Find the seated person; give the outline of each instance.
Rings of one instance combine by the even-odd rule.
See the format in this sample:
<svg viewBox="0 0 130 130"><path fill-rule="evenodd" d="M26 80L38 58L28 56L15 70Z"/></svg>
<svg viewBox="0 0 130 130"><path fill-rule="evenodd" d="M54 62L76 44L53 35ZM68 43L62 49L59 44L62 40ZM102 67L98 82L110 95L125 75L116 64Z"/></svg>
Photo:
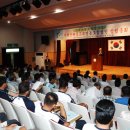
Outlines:
<svg viewBox="0 0 130 130"><path fill-rule="evenodd" d="M10 102L12 102L13 99L12 96L9 95L7 89L6 77L4 76L0 76L0 98L2 98Z"/></svg>
<svg viewBox="0 0 130 130"><path fill-rule="evenodd" d="M110 85L107 81L107 75L105 74L102 75L102 80L99 82L101 83L101 87L109 86Z"/></svg>
<svg viewBox="0 0 130 130"><path fill-rule="evenodd" d="M88 88L85 93L84 95L87 97L89 97L93 103L94 106L97 102L97 100L98 102L101 96L102 96L101 92L100 88L101 90L101 84L98 82L96 82L93 87Z"/></svg>
<svg viewBox="0 0 130 130"><path fill-rule="evenodd" d="M121 97L116 99L115 102L116 103L123 104L124 105L128 105L128 100L130 97L130 87L126 86L123 86L121 89Z"/></svg>
<svg viewBox="0 0 130 130"><path fill-rule="evenodd" d="M35 111L35 107L34 102L29 99L28 97L30 94L30 90L29 86L30 88L30 83L28 82L23 82L19 84L19 96L14 99L13 102L14 104L24 107L33 112Z"/></svg>
<svg viewBox="0 0 130 130"><path fill-rule="evenodd" d="M78 101L74 97L70 97L74 95L70 95L66 93L68 89L68 81L67 81L63 79L62 78L59 82L59 91L54 93L58 94L57 95L60 102L67 102L72 103L76 103L74 100ZM81 84L79 83L80 81L77 82L77 79L74 80L76 80L74 84L75 87L77 87L76 90ZM83 106L87 108L88 108L87 104L83 103L79 103L81 104L77 104ZM70 89L72 88L71 86Z"/></svg>
<svg viewBox="0 0 130 130"><path fill-rule="evenodd" d="M44 101L44 105L41 104L41 108L43 109L40 109L36 107L35 113L42 116L46 117L46 119L51 120L53 120L58 123L66 126L69 126L70 124L71 123L67 122L67 117L64 107L62 103L58 102L58 96L54 93L50 92L46 94ZM76 125L78 129L82 129L83 126L85 122L80 121L76 123ZM57 113L54 111L57 109L59 109L59 112ZM81 125L78 124L81 123Z"/></svg>
<svg viewBox="0 0 130 130"><path fill-rule="evenodd" d="M66 93L68 89L68 82L65 80L61 79L59 82L59 91L54 93L58 94L57 95L60 102L68 102L75 103L74 99L68 94Z"/></svg>
<svg viewBox="0 0 130 130"><path fill-rule="evenodd" d="M50 74L49 75L49 81L46 85L46 87L51 88L49 89L53 88L56 88L56 84L55 83L56 79L56 75L52 73Z"/></svg>
<svg viewBox="0 0 130 130"><path fill-rule="evenodd" d="M81 88L80 90L81 86L81 81L77 79L76 79L74 80L73 81L73 86L68 88L66 93L70 95L73 99L75 103L78 103L76 96L77 95L81 95L82 93L81 92Z"/></svg>
<svg viewBox="0 0 130 130"><path fill-rule="evenodd" d="M103 88L103 97L99 98L102 100L103 99L107 99L113 101L114 101L114 98L112 96L112 88L109 86L107 86Z"/></svg>
<svg viewBox="0 0 130 130"><path fill-rule="evenodd" d="M114 74L112 74L111 79L112 80L108 80L108 81L110 85L111 86L115 86L116 75Z"/></svg>
<svg viewBox="0 0 130 130"><path fill-rule="evenodd" d="M43 82L40 81L40 74L38 73L37 72L34 76L34 80L35 80L34 84L32 86L32 90L37 91L35 92L40 92L43 86Z"/></svg>
<svg viewBox="0 0 130 130"><path fill-rule="evenodd" d="M115 112L115 107L113 102L109 100L105 99L101 100L96 104L96 111L95 120L95 124L88 123L84 125L83 129L81 130L110 130L111 125L112 126L114 114Z"/></svg>
<svg viewBox="0 0 130 130"><path fill-rule="evenodd" d="M121 81L121 86L126 86L126 82L128 79L128 74L124 74L123 77L123 79Z"/></svg>
<svg viewBox="0 0 130 130"><path fill-rule="evenodd" d="M115 81L115 83L113 84L115 84L112 88L112 95L119 97L121 96L121 91L120 86L121 88L121 82L120 78L116 78Z"/></svg>
<svg viewBox="0 0 130 130"><path fill-rule="evenodd" d="M7 117L5 113L3 112L1 112L0 115L0 130L26 130L26 128L22 126L21 125L18 121L14 119L10 120L7 120Z"/></svg>
<svg viewBox="0 0 130 130"><path fill-rule="evenodd" d="M96 78L96 82L100 81L99 80L98 72L96 71L93 72L93 78L94 76Z"/></svg>
<svg viewBox="0 0 130 130"><path fill-rule="evenodd" d="M130 120L130 98L129 97L128 104L128 109L129 111L122 111L120 117L124 118L122 119Z"/></svg>
<svg viewBox="0 0 130 130"><path fill-rule="evenodd" d="M9 89L10 89L15 92L19 91L18 90L18 84L16 80L16 78L14 74L15 73L9 73L8 76L8 80L7 85L8 83Z"/></svg>

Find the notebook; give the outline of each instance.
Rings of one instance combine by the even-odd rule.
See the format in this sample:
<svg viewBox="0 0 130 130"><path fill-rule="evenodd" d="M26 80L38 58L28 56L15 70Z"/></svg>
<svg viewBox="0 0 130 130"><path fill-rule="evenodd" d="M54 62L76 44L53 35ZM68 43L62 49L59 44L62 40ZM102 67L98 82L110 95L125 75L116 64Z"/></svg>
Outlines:
<svg viewBox="0 0 130 130"><path fill-rule="evenodd" d="M71 123L83 117L81 115L76 113L72 111L69 111L65 114L67 114L67 122L70 122Z"/></svg>

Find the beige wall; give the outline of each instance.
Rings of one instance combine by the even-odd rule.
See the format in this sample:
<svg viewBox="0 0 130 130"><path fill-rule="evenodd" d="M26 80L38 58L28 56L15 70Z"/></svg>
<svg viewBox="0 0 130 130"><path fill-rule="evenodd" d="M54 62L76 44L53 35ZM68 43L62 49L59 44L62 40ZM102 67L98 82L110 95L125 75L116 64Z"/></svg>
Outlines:
<svg viewBox="0 0 130 130"><path fill-rule="evenodd" d="M49 55L48 56L52 63L52 66L55 66L56 62L56 41L54 37L54 31L44 31L42 32L35 32L34 35L34 42L35 40L34 46L35 52L43 52L43 54ZM41 36L44 36L45 35L49 36L50 41L49 45L42 44L41 40Z"/></svg>
<svg viewBox="0 0 130 130"><path fill-rule="evenodd" d="M34 51L34 40L33 33L32 31L21 27L14 24L8 24L4 23L3 25L1 22L0 27L0 47L6 47L7 45L7 43L18 43L19 47L24 47L26 52L30 51ZM0 51L1 53L1 49Z"/></svg>
<svg viewBox="0 0 130 130"><path fill-rule="evenodd" d="M33 52L34 54L34 38L33 33L32 31L21 27L14 24L0 23L0 48L4 47L7 47L7 44L10 43L17 43L19 47L24 47L25 53L26 54L25 59L25 63L30 63L30 62L32 59L33 55L31 56L30 56L30 52ZM2 64L2 50L0 49L0 64ZM30 58L28 61L26 57L29 57ZM28 55L29 53L29 56L26 55Z"/></svg>

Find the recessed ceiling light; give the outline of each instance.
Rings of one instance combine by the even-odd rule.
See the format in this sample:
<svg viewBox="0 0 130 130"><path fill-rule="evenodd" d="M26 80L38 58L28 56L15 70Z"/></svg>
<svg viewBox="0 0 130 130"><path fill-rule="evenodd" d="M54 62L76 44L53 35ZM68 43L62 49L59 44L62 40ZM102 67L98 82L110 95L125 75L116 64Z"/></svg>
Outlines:
<svg viewBox="0 0 130 130"><path fill-rule="evenodd" d="M54 13L60 13L65 11L61 9L55 9Z"/></svg>
<svg viewBox="0 0 130 130"><path fill-rule="evenodd" d="M33 15L32 15L31 14L30 19L35 19L39 16Z"/></svg>
<svg viewBox="0 0 130 130"><path fill-rule="evenodd" d="M73 1L71 0L66 0L69 1Z"/></svg>

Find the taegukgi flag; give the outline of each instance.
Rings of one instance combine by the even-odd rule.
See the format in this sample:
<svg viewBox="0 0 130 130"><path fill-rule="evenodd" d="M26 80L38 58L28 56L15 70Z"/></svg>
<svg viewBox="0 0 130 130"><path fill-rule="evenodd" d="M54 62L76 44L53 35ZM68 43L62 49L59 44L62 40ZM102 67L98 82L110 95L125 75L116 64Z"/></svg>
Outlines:
<svg viewBox="0 0 130 130"><path fill-rule="evenodd" d="M115 40L108 40L108 51L125 51L125 40L123 39L115 39L117 40L113 39Z"/></svg>

